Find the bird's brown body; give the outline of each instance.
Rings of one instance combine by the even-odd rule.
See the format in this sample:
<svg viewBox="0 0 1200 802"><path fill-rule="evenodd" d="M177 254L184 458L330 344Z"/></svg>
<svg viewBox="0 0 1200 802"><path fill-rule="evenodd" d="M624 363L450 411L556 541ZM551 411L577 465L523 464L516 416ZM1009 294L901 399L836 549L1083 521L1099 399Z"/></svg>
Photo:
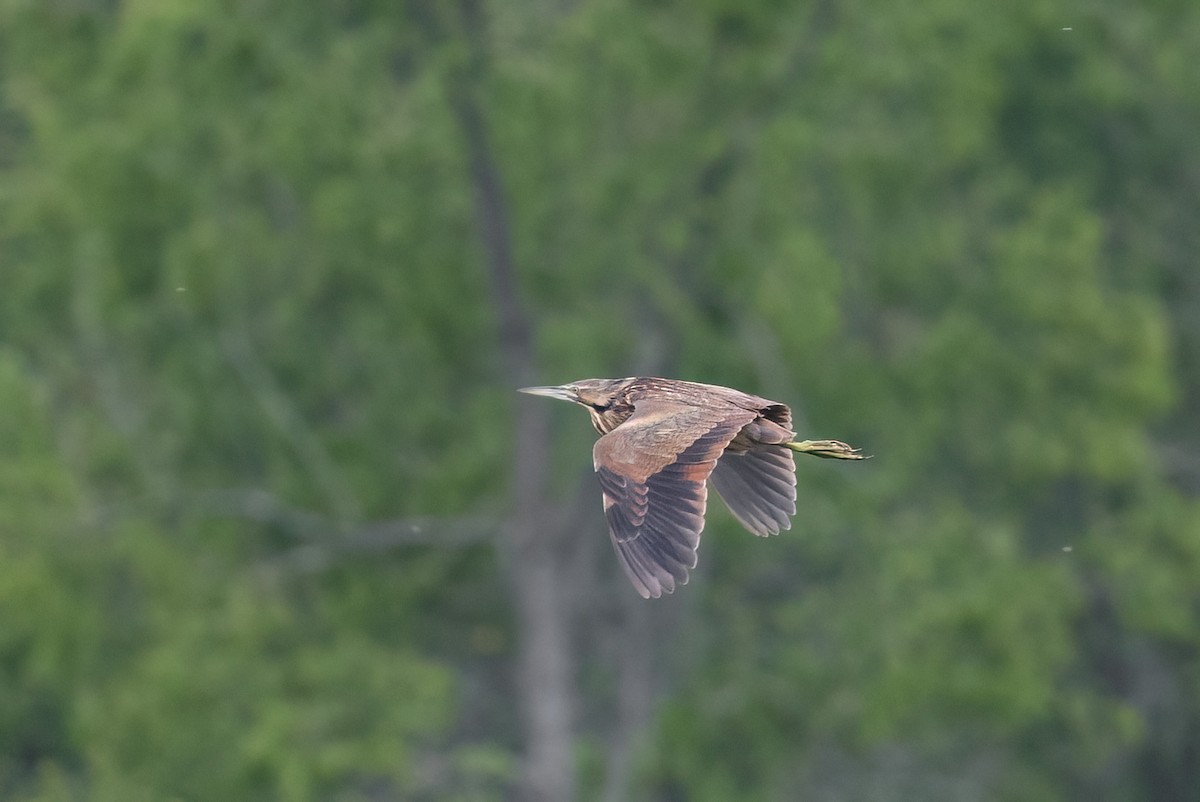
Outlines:
<svg viewBox="0 0 1200 802"><path fill-rule="evenodd" d="M836 440L796 442L788 406L726 387L661 378L634 377L623 379L588 379L556 387L524 388L524 392L568 400L588 408L593 425L601 435L594 446L594 466L600 481L613 545L624 570L642 597L657 597L687 582L689 570L694 567L707 502L707 483L710 479L735 517L752 533L766 536L790 528L796 497L793 452L843 459L862 459L856 450Z"/></svg>

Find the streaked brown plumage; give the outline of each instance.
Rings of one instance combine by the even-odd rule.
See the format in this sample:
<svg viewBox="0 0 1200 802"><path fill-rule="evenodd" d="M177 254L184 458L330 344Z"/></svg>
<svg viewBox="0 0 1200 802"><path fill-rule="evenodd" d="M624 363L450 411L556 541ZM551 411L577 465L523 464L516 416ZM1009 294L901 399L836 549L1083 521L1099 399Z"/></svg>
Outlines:
<svg viewBox="0 0 1200 802"><path fill-rule="evenodd" d="M836 440L796 441L788 406L726 387L660 378L633 377L622 379L587 379L555 387L522 388L521 392L566 400L585 406L600 437L594 447L594 467L599 478L611 538L620 563L638 592L645 598L657 597L688 581L689 572L696 564L700 535L703 529L709 479L738 521L751 533L765 537L790 527L796 499L793 452L838 459L863 459L858 450Z"/></svg>

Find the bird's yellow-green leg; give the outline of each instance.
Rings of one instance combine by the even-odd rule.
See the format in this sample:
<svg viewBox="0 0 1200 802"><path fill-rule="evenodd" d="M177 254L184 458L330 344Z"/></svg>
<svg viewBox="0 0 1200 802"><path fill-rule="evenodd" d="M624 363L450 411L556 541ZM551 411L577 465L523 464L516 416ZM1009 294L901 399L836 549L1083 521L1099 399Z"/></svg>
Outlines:
<svg viewBox="0 0 1200 802"><path fill-rule="evenodd" d="M866 459L860 450L840 441L834 440L805 440L786 443L786 447L798 453L804 453L823 458L854 460Z"/></svg>

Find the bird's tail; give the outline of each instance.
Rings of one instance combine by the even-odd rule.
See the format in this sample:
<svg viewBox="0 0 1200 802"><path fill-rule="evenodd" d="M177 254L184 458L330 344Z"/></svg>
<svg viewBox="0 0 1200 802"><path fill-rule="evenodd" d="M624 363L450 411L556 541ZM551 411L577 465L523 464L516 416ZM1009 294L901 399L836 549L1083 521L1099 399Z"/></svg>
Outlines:
<svg viewBox="0 0 1200 802"><path fill-rule="evenodd" d="M853 447L843 442L835 440L805 440L785 443L786 447L798 453L804 453L823 458L850 460L860 460L869 458L861 454L861 450Z"/></svg>

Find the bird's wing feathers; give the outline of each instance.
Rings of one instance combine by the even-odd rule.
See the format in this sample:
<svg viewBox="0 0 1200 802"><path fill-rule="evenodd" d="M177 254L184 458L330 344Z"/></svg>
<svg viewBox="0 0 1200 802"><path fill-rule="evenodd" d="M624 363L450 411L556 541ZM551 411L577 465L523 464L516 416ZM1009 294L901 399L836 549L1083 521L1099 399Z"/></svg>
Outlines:
<svg viewBox="0 0 1200 802"><path fill-rule="evenodd" d="M704 523L707 493L706 481L727 445L743 427L758 416L754 411L727 407L712 409L667 401L638 401L633 415L618 428L598 439L594 448L594 464L600 480L612 541L622 567L642 597L657 597L688 581L688 571L696 565L696 553Z"/></svg>
<svg viewBox="0 0 1200 802"><path fill-rule="evenodd" d="M796 478L792 452L781 445L760 445L740 453L728 452L720 459L711 475L712 484L735 517L751 533L761 536L777 534L782 529L789 529L796 510Z"/></svg>

